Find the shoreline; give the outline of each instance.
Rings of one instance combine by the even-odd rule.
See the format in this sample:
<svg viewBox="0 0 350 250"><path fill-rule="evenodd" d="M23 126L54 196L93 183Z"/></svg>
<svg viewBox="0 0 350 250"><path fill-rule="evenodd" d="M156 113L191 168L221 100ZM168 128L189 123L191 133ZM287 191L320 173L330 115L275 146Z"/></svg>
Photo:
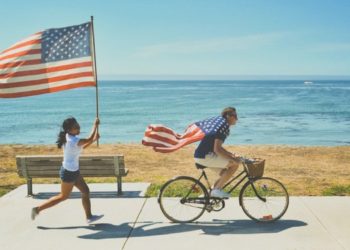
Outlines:
<svg viewBox="0 0 350 250"><path fill-rule="evenodd" d="M312 146L278 145L224 145L227 149L249 157L257 157L266 159L265 176L276 178L286 185L290 195L350 195L350 146ZM191 145L169 154L156 153L150 147L146 147L140 144L104 144L99 146L93 145L84 150L84 154L124 154L126 167L130 170L128 176L122 180L126 182L149 182L153 184L153 188L156 189L167 180L178 175L199 176L199 171L194 167L193 154L195 146ZM13 144L0 144L0 196L20 185L25 184L25 179L17 177L15 155L51 154L62 154L62 150L56 148L55 144L47 145ZM115 178L86 178L88 182L115 182ZM32 183L60 183L59 178L52 179L34 179ZM217 177L216 173L209 171L211 181Z"/></svg>

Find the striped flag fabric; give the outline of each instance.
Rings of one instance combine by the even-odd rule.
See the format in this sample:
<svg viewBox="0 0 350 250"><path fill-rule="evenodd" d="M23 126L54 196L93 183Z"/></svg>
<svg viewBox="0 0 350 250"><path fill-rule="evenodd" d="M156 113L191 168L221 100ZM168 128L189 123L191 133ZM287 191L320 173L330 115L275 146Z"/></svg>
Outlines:
<svg viewBox="0 0 350 250"><path fill-rule="evenodd" d="M0 98L13 98L30 96L66 90L81 87L96 86L94 75L91 49L92 41L91 21L83 24L61 28L55 28L36 33L17 43L0 53Z"/></svg>
<svg viewBox="0 0 350 250"><path fill-rule="evenodd" d="M146 146L152 146L155 151L163 153L169 153L174 151L191 143L201 140L205 135L202 131L197 125L193 124L189 126L183 134L178 134L171 129L162 125L152 125L152 124L147 127L142 143L142 144Z"/></svg>
<svg viewBox="0 0 350 250"><path fill-rule="evenodd" d="M142 144L146 146L151 146L157 152L165 153L169 153L177 150L187 145L201 140L207 135L213 135L217 133L221 133L227 136L229 133L229 126L224 117L218 116L219 117L214 117L201 121L189 125L183 134L178 134L173 130L163 125L149 125L146 129L144 136L142 140Z"/></svg>

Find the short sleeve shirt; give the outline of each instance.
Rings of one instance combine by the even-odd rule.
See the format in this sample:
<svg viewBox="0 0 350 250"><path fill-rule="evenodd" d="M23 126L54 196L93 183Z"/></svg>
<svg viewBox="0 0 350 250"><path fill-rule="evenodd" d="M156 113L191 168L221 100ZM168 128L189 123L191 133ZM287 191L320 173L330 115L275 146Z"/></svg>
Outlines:
<svg viewBox="0 0 350 250"><path fill-rule="evenodd" d="M62 164L63 168L64 168L69 171L75 171L79 170L79 158L82 151L82 146L78 146L79 138L79 137L71 135L67 133L66 136L66 142L63 146L64 158Z"/></svg>
<svg viewBox="0 0 350 250"><path fill-rule="evenodd" d="M215 139L219 139L223 141L224 142L228 136L230 131L228 122L224 118L220 117L216 117L218 118L210 118L214 121L214 125L210 125L214 128L207 130L209 129L204 130L206 134L204 138L203 138L198 146L195 151L194 157L197 158L205 158L206 155L214 151L214 145ZM203 121L195 124L205 124L204 126L208 127L209 126L205 123L207 120Z"/></svg>

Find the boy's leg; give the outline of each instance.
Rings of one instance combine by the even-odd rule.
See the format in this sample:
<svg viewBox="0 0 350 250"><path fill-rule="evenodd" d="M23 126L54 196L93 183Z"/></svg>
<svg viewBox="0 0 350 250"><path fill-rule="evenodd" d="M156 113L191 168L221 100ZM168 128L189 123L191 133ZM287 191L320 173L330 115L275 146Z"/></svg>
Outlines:
<svg viewBox="0 0 350 250"><path fill-rule="evenodd" d="M239 164L236 162L232 161L231 160L227 166L227 168L223 169L220 173L220 177L214 184L214 189L222 189L222 188L225 184L228 181L238 168Z"/></svg>

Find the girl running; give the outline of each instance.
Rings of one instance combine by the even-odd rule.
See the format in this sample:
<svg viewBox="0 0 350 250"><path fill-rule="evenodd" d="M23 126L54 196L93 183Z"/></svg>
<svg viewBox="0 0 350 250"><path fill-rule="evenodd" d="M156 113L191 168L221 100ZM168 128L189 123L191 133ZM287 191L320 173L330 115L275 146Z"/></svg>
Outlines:
<svg viewBox="0 0 350 250"><path fill-rule="evenodd" d="M64 155L62 165L60 170L61 186L61 193L51 198L39 206L32 208L31 215L32 221L42 211L55 205L67 199L70 195L74 186L78 188L82 194L82 202L86 217L87 223L89 224L103 217L103 215L92 215L91 211L90 194L88 186L81 175L79 169L79 158L83 148L87 147L97 140L99 136L97 129L100 122L98 118L95 119L89 138L81 139L77 136L80 134L80 126L75 118L72 117L65 120L64 121L56 143L59 149L63 147L63 153Z"/></svg>

